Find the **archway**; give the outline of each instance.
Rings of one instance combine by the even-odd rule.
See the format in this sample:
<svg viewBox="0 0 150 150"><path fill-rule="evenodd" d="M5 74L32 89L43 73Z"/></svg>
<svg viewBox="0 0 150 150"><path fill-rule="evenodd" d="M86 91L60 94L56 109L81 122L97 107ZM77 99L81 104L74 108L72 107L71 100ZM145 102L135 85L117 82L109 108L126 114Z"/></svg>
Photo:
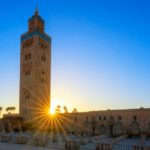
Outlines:
<svg viewBox="0 0 150 150"><path fill-rule="evenodd" d="M113 136L119 136L124 134L124 128L123 124L119 121L116 123L115 124L113 128Z"/></svg>
<svg viewBox="0 0 150 150"><path fill-rule="evenodd" d="M106 129L104 125L102 123L99 128L99 132L101 136L102 135L106 134Z"/></svg>
<svg viewBox="0 0 150 150"><path fill-rule="evenodd" d="M130 125L130 135L133 136L139 136L140 134L140 127L138 126L140 126L138 122L137 121L133 121Z"/></svg>
<svg viewBox="0 0 150 150"><path fill-rule="evenodd" d="M150 123L149 121L147 128L147 136L150 137Z"/></svg>
<svg viewBox="0 0 150 150"><path fill-rule="evenodd" d="M89 134L90 134L91 125L89 121L85 120L87 121L84 121L84 123L83 132L88 135Z"/></svg>

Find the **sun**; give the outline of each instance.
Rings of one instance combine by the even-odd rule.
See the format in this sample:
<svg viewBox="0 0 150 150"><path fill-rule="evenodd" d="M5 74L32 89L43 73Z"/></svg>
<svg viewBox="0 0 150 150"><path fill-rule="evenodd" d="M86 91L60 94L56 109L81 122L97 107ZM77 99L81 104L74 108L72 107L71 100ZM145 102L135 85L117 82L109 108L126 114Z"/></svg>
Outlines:
<svg viewBox="0 0 150 150"><path fill-rule="evenodd" d="M57 105L55 100L52 100L51 103L50 110L49 111L50 115L54 115L55 113L55 109Z"/></svg>
<svg viewBox="0 0 150 150"><path fill-rule="evenodd" d="M52 99L50 106L49 114L51 115L55 115L56 114L55 110L58 105L63 106L63 100L61 99L56 98Z"/></svg>
<svg viewBox="0 0 150 150"><path fill-rule="evenodd" d="M50 108L50 112L49 110L50 115L55 115L55 109L54 108Z"/></svg>

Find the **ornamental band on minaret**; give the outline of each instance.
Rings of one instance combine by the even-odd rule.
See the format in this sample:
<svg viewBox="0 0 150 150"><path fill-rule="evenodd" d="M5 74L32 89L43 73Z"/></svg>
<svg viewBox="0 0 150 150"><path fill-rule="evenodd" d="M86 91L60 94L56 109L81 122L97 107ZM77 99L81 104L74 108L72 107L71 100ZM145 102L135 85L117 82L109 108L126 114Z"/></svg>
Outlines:
<svg viewBox="0 0 150 150"><path fill-rule="evenodd" d="M34 15L28 20L28 30L25 34L21 35L21 39L20 68L20 114L24 119L31 120L39 117L48 111L50 107L50 87L51 65L51 38L45 33L44 20L39 16L38 11L39 10L36 10Z"/></svg>

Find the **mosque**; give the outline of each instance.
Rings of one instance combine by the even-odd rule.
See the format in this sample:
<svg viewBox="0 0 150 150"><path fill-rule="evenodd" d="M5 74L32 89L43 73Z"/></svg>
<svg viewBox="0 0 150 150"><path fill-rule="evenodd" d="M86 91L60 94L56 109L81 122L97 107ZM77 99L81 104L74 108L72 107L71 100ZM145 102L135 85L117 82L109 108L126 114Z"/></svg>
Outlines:
<svg viewBox="0 0 150 150"><path fill-rule="evenodd" d="M45 33L45 22L39 14L37 9L34 14L28 21L28 31L21 35L21 41L20 64L20 109L19 114L22 119L26 121L35 121L35 117L38 120L42 118L46 114L50 107L50 101L51 93L50 95L51 88L50 83L51 85L51 37ZM59 124L58 126L57 122L55 125L58 131L62 129L67 133L81 134L92 135L103 135L118 136L126 134L129 136L138 136L143 135L150 136L150 109L142 108L138 109L113 110L112 110L75 113L59 114L57 117ZM6 120L9 118L5 117L3 118Z"/></svg>

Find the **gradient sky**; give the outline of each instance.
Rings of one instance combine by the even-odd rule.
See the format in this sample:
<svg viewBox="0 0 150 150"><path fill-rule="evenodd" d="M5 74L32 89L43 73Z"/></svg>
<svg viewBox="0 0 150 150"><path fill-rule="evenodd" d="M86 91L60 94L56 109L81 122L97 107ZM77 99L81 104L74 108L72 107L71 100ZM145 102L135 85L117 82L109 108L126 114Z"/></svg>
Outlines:
<svg viewBox="0 0 150 150"><path fill-rule="evenodd" d="M150 0L39 0L38 5L40 14L46 22L46 31L52 38L52 82L51 86L52 98L53 103L67 106L70 111L75 107L80 111L98 110L107 109L138 108L141 106L146 107L150 107L150 8ZM20 35L27 31L27 21L34 13L36 6L36 0L1 0L0 9L0 95L0 105L4 107L14 105L16 106L18 112L19 96L20 47Z"/></svg>

